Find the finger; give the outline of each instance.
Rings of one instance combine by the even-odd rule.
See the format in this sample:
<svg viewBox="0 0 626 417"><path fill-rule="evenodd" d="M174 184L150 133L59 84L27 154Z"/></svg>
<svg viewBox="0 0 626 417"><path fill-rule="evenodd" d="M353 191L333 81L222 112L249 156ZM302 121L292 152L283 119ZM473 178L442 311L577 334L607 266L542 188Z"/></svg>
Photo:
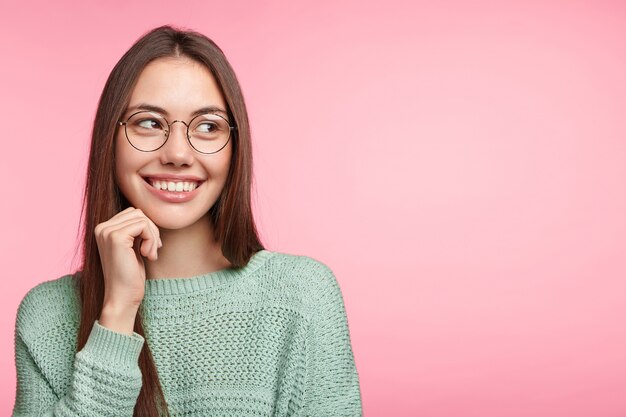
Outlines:
<svg viewBox="0 0 626 417"><path fill-rule="evenodd" d="M113 217L109 221L113 224L119 224L130 219L135 218L144 218L148 220L151 228L154 234L155 240L157 243L156 247L157 249L161 246L158 246L161 242L159 229L153 221L149 217L145 215L141 209L136 209L131 207L119 213Z"/></svg>
<svg viewBox="0 0 626 417"><path fill-rule="evenodd" d="M158 227L143 211L139 209L136 209L131 213L138 216L143 217L148 220L153 230L155 235L155 239L157 243L156 248L158 249L161 242L160 235L160 231Z"/></svg>
<svg viewBox="0 0 626 417"><path fill-rule="evenodd" d="M140 253L147 258L151 256L156 244L156 240L149 224L148 218L134 218L113 226L108 227L105 233L105 237L126 247L133 248L136 239L141 239Z"/></svg>
<svg viewBox="0 0 626 417"><path fill-rule="evenodd" d="M123 214L121 212L109 220L101 233L103 236L107 236L114 231L119 229L122 226L129 224L134 221L140 220L145 221L148 225L149 230L152 235L151 239L143 238L150 243L145 245L142 242L141 247L150 246L150 251L155 252L158 247L158 229L154 223L138 209L133 209L133 210Z"/></svg>
<svg viewBox="0 0 626 417"><path fill-rule="evenodd" d="M142 247L144 241L139 237L134 240L133 249L133 251L135 255L138 262L143 262Z"/></svg>

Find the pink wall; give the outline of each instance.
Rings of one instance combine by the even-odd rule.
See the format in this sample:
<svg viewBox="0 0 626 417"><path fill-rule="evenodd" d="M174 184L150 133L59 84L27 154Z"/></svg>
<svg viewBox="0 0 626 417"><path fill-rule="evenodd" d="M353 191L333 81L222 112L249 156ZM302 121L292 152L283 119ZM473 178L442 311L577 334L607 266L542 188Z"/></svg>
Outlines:
<svg viewBox="0 0 626 417"><path fill-rule="evenodd" d="M71 268L89 136L97 100L110 69L137 37L154 26L169 23L196 29L213 38L226 52L238 74L246 96L254 135L256 178L256 214L264 241L270 250L308 255L327 263L335 272L344 293L366 416L483 417L610 417L626 415L626 254L626 125L623 118L626 105L626 5L619 1L445 1L278 1L182 2L30 2L0 6L0 107L2 122L0 242L3 288L0 292L0 415L11 413L15 390L13 333L16 308L24 294L37 283L59 277Z"/></svg>

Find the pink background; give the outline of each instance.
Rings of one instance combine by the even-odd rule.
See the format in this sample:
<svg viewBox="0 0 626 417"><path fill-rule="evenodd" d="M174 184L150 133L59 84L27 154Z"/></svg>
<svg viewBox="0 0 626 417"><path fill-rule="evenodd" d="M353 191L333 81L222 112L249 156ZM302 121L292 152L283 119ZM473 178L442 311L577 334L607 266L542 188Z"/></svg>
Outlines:
<svg viewBox="0 0 626 417"><path fill-rule="evenodd" d="M171 23L201 31L221 45L237 72L249 106L255 153L255 212L264 242L270 250L311 256L331 266L340 282L346 305L366 416L484 417L515 416L617 417L626 415L626 255L626 128L624 113L626 106L626 3L618 1L369 1L283 1L245 2L40 2L2 3L0 11L0 108L2 119L0 250L3 279L0 294L0 415L10 415L15 395L13 336L16 307L30 287L71 271L90 131L99 95L112 66L139 36L156 25Z"/></svg>

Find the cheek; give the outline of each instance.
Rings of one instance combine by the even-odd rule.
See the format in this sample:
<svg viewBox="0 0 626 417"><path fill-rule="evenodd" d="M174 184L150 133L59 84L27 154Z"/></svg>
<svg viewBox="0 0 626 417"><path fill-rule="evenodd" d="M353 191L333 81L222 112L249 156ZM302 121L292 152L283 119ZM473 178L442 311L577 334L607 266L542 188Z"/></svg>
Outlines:
<svg viewBox="0 0 626 417"><path fill-rule="evenodd" d="M217 178L224 180L227 178L231 164L232 152L232 148L229 144L217 154L214 154L212 158L210 157L204 159L203 164L208 173L209 173L210 177Z"/></svg>
<svg viewBox="0 0 626 417"><path fill-rule="evenodd" d="M114 166L115 181L122 191L128 186L131 178L138 168L138 155L134 155L129 147L124 143L125 139L122 132L122 138L118 136L114 153L114 160L115 168Z"/></svg>
<svg viewBox="0 0 626 417"><path fill-rule="evenodd" d="M232 157L232 141L223 149L224 153L221 159L220 160L221 172L222 170L224 176L226 177L230 168L232 161L231 163Z"/></svg>

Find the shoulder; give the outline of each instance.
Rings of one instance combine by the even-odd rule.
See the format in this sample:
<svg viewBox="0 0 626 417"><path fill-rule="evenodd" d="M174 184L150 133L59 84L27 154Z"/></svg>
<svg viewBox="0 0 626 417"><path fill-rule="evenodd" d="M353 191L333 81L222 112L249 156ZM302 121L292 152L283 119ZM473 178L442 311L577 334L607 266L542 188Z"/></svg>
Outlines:
<svg viewBox="0 0 626 417"><path fill-rule="evenodd" d="M44 333L47 329L76 320L78 310L78 301L74 275L70 274L55 279L42 282L31 288L22 299L18 307L16 319L16 330L23 338L28 339L30 335L39 335Z"/></svg>
<svg viewBox="0 0 626 417"><path fill-rule="evenodd" d="M333 270L325 263L311 256L274 252L269 263L273 268L280 280L280 285L289 285L295 287L300 293L305 301L316 302L330 294L342 296L339 284Z"/></svg>

